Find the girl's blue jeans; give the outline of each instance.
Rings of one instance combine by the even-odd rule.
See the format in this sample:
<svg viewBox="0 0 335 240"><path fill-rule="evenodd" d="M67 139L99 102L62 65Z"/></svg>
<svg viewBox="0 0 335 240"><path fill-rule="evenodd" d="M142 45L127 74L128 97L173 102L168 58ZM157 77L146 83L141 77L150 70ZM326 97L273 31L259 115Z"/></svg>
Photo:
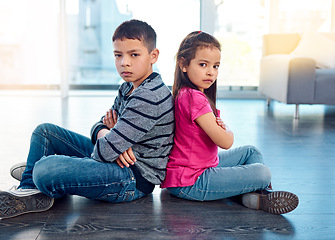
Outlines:
<svg viewBox="0 0 335 240"><path fill-rule="evenodd" d="M93 150L94 146L89 138L79 134L54 125L45 123L38 126L34 131L31 138L30 148L27 160L27 165L22 178L19 188L28 189L38 188L42 192L51 197L58 198L68 194L82 196L91 199L96 199L111 202L120 202L131 201L143 197L145 194L136 188L136 179L131 169L126 167L122 168L118 166L115 162L109 163L103 163L95 161L90 157Z"/></svg>
<svg viewBox="0 0 335 240"><path fill-rule="evenodd" d="M269 186L271 179L271 174L269 168L264 165L261 153L254 146L243 146L237 148L219 152L219 158L220 162L218 166L214 168L209 168L204 171L202 175L200 175L194 185L185 187L178 187L168 188L170 193L180 198L192 200L203 201L217 200L234 196L266 188Z"/></svg>

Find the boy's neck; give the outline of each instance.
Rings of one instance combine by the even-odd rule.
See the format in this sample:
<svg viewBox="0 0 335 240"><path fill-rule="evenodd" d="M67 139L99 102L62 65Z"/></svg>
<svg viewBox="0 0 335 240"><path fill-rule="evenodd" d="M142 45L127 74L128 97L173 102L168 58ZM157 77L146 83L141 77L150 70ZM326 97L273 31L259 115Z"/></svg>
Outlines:
<svg viewBox="0 0 335 240"><path fill-rule="evenodd" d="M141 80L140 81L132 82L133 87L132 91L136 89L138 87L147 79L148 79L148 78L153 72L154 71L150 71L146 76L147 77L145 77Z"/></svg>

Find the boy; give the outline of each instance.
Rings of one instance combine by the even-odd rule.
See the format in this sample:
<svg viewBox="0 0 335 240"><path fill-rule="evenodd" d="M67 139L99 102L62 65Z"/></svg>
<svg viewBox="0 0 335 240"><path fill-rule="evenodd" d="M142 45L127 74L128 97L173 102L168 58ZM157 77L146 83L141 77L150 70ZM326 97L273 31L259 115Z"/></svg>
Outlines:
<svg viewBox="0 0 335 240"><path fill-rule="evenodd" d="M131 201L142 197L152 192L155 185L159 185L165 178L165 171L169 153L173 144L174 117L173 108L173 99L170 91L163 82L159 74L153 72L153 65L157 60L159 52L156 48L156 33L147 23L136 20L131 20L123 23L116 29L112 39L117 71L125 82L120 86L118 94L111 109L91 128L91 139L52 124L40 124L33 133L26 166L22 165L21 169L25 167L19 188L0 192L0 218L7 218L30 212L45 211L53 205L53 199L62 197L67 194L74 195L111 202L122 202Z"/></svg>

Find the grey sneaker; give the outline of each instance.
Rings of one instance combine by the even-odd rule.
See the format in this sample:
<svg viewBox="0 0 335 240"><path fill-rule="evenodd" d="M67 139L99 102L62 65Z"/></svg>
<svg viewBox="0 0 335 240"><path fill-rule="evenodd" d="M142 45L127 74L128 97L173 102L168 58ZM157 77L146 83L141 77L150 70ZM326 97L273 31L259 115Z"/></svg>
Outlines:
<svg viewBox="0 0 335 240"><path fill-rule="evenodd" d="M14 187L7 191L0 191L0 218L9 218L17 216L23 214L31 212L39 212L48 210L53 205L54 199L44 194L37 189L17 189L14 185Z"/></svg>
<svg viewBox="0 0 335 240"><path fill-rule="evenodd" d="M272 191L263 190L244 194L242 197L242 201L243 205L249 208L262 210L270 213L277 214L284 214L292 211L298 206L299 202L298 196L292 193L283 191Z"/></svg>
<svg viewBox="0 0 335 240"><path fill-rule="evenodd" d="M23 173L26 167L26 162L22 162L22 163L15 164L15 165L11 167L10 172L11 176L15 179L19 181L21 181L22 177L22 173Z"/></svg>

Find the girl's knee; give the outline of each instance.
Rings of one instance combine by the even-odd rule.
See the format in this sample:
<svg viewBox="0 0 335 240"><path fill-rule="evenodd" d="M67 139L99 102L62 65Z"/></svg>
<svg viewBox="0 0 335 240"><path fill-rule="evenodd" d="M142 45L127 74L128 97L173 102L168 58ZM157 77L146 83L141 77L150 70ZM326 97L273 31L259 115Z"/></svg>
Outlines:
<svg viewBox="0 0 335 240"><path fill-rule="evenodd" d="M262 155L259 149L256 147L252 145L248 145L245 147L247 147L249 151L255 154L255 153L259 155Z"/></svg>
<svg viewBox="0 0 335 240"><path fill-rule="evenodd" d="M248 154L247 152L248 158L248 163L259 163L264 164L263 156L262 155L260 151L257 147L250 145L244 146L246 147Z"/></svg>

